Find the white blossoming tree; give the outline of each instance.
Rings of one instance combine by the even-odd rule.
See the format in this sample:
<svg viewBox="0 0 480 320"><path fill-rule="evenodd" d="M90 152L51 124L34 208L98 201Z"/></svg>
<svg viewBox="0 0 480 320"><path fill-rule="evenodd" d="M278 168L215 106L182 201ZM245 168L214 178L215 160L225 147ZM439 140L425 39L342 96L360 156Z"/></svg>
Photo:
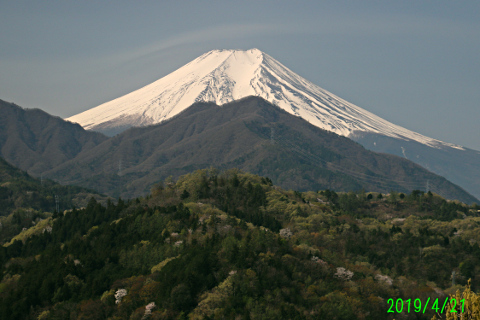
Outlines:
<svg viewBox="0 0 480 320"><path fill-rule="evenodd" d="M120 303L123 297L127 295L127 290L125 289L118 289L115 294L115 299L116 299L115 303L118 304Z"/></svg>
<svg viewBox="0 0 480 320"><path fill-rule="evenodd" d="M393 283L393 280L389 277L385 275L384 275L379 274L375 275L375 280L380 281L378 282L383 282L389 285L390 287Z"/></svg>
<svg viewBox="0 0 480 320"><path fill-rule="evenodd" d="M281 229L280 231L280 235L282 238L289 239L293 234L289 228L284 228L286 229Z"/></svg>
<svg viewBox="0 0 480 320"><path fill-rule="evenodd" d="M312 261L323 266L326 266L327 264L328 263L316 256L312 256L311 261Z"/></svg>
<svg viewBox="0 0 480 320"><path fill-rule="evenodd" d="M353 272L345 268L341 267L337 267L336 271L337 272L333 275L337 278L341 280L346 281L350 280L353 276L354 274Z"/></svg>
<svg viewBox="0 0 480 320"><path fill-rule="evenodd" d="M148 304L145 308L145 312L143 318L142 316L142 320L145 320L149 318L151 314L153 309L156 307L155 302L152 302Z"/></svg>

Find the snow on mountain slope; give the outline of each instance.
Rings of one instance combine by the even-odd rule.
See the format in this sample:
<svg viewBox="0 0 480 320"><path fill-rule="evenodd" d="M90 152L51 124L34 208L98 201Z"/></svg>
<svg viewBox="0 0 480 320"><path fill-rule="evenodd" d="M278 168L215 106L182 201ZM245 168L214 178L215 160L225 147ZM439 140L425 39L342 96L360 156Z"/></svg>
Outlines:
<svg viewBox="0 0 480 320"><path fill-rule="evenodd" d="M296 74L268 55L257 49L245 50L214 50L204 54L172 73L138 90L66 119L80 124L86 129L101 131L106 131L116 128L127 128L133 126L144 126L159 123L176 115L198 101L210 101L220 105L252 95L261 97L292 114L299 116L316 126L350 138L359 132L378 133L390 137L416 141L434 148L445 146L461 149L463 147L430 138L391 123L367 111L338 97Z"/></svg>

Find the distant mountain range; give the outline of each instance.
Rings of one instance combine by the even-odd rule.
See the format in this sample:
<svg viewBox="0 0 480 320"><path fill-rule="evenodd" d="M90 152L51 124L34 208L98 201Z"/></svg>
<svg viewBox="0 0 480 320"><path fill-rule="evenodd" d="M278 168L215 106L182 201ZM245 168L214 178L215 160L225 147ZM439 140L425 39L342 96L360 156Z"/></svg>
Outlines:
<svg viewBox="0 0 480 320"><path fill-rule="evenodd" d="M221 105L249 96L261 97L291 114L302 118L315 126L355 140L370 150L392 154L407 158L463 187L480 199L480 152L425 136L389 122L323 89L291 71L273 58L257 49L245 50L214 50L204 54L172 73L140 89L69 118L66 120L80 124L87 129L101 132L112 136L134 126L145 126L159 123L177 115L196 102L212 102Z"/></svg>
<svg viewBox="0 0 480 320"><path fill-rule="evenodd" d="M349 139L319 128L298 117L292 115L259 97L250 97L219 106L213 103L196 103L171 119L160 124L137 128L131 128L111 138L83 129L79 126L41 112L42 116L53 118L48 121L40 117L44 123L60 122L52 127L60 126L61 130L34 130L29 137L37 143L27 144L17 130L23 130L20 125L10 125L12 132L1 134L0 141L8 140L10 144L24 145L31 150L24 153L28 156L32 154L38 162L52 163L51 154L61 154L65 159L59 163L51 164L48 169L40 170L35 161L27 161L19 154L3 153L4 143L0 144L1 153L7 160L25 170L67 184L75 184L95 189L112 196L132 197L146 194L155 183L169 176L177 177L196 169L215 167L222 169L236 167L249 172L265 175L281 186L301 191L306 190L333 189L339 191L361 190L388 192L392 190L403 192L424 188L428 183L431 190L448 198L470 203L478 200L446 179L434 174L407 160L396 156L371 152ZM65 147L62 143L47 144L52 152L40 152L39 141L62 140L56 134L79 145L75 152L65 152ZM37 110L25 110L10 104L2 103L3 108L13 109L9 123L21 122L31 118L28 114ZM42 126L38 124L29 124L34 128Z"/></svg>

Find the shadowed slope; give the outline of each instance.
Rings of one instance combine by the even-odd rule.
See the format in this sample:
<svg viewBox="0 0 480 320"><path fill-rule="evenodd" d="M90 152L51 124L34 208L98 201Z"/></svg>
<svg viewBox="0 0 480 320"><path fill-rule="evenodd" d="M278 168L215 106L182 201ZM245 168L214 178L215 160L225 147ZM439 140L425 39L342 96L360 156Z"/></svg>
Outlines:
<svg viewBox="0 0 480 320"><path fill-rule="evenodd" d="M476 199L457 186L409 161L399 157L371 152L349 139L318 128L298 117L293 116L260 98L249 97L220 107L212 103L197 103L174 118L159 125L140 128L132 128L106 141L92 149L81 153L74 159L50 171L49 176L66 183L76 183L95 188L115 196L140 195L148 192L153 183L170 175L178 176L196 169L208 167L228 168L237 167L250 172L268 176L276 183L283 187L301 190L314 189L357 190L361 189L387 192L391 190L406 191L424 188L428 180L441 194L470 203Z"/></svg>
<svg viewBox="0 0 480 320"><path fill-rule="evenodd" d="M8 161L23 170L27 170L31 174L38 175L74 157L81 152L92 148L108 138L99 133L86 131L79 125L68 122L58 117L52 116L38 109L24 109L14 104L0 100L0 155Z"/></svg>

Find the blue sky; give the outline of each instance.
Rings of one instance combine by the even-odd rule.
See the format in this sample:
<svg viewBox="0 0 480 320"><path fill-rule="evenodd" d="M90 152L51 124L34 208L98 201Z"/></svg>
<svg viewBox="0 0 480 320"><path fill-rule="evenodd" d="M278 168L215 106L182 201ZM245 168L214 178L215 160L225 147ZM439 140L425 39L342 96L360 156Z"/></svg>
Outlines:
<svg viewBox="0 0 480 320"><path fill-rule="evenodd" d="M265 1L76 1L0 1L0 99L16 103L26 108L39 108L58 116L67 117L88 109L132 91L164 76L211 49L244 49L257 48L267 53L298 74L341 97L392 122L431 137L480 150L480 1L474 1Z"/></svg>

